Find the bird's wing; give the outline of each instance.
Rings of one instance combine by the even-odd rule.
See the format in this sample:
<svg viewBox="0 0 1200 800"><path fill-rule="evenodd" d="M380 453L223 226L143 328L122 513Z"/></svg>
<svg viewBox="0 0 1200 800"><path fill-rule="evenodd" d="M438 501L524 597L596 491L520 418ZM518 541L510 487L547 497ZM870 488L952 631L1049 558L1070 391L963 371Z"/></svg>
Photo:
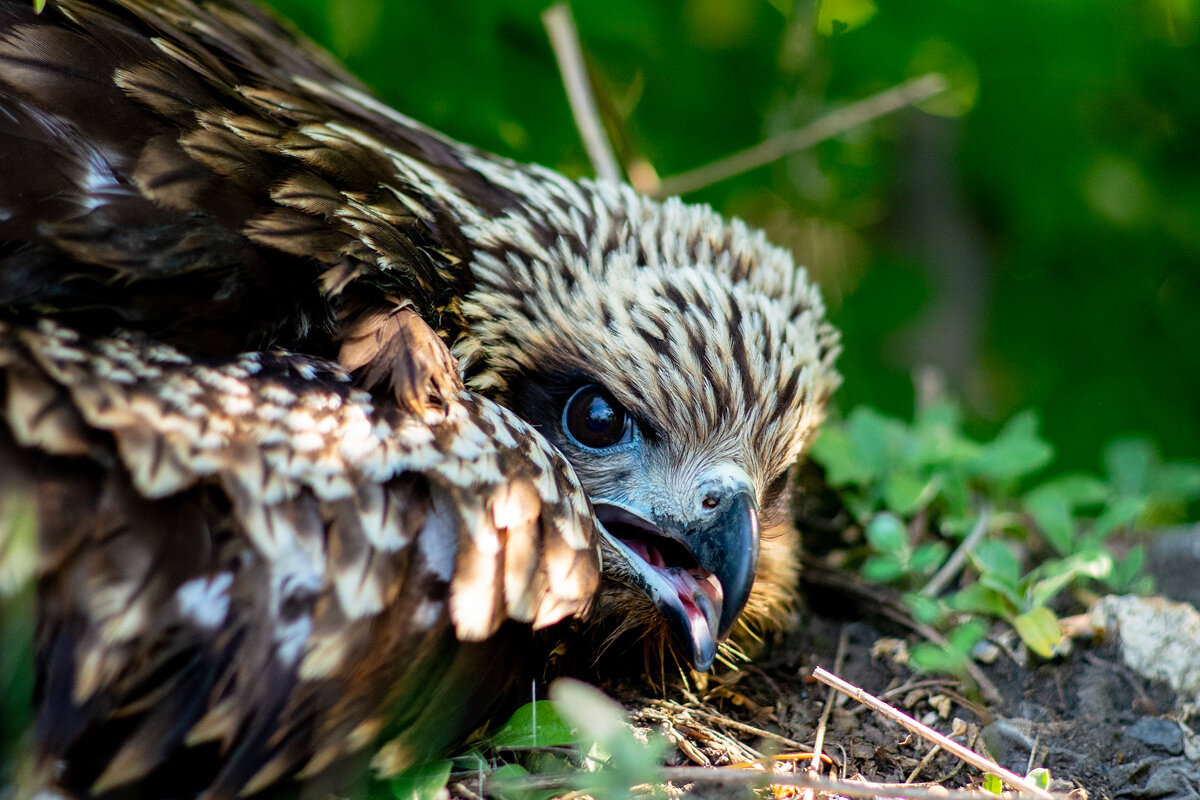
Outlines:
<svg viewBox="0 0 1200 800"><path fill-rule="evenodd" d="M446 347L460 329L458 307L470 286L463 226L521 201L464 164L466 149L376 103L356 82L275 20L242 0L53 0L39 16L25 0L0 1L0 309L0 354L5 418L28 477L40 505L38 749L54 783L82 794L137 786L145 796L184 795L207 787L218 797L256 789L297 770L309 775L384 735L385 717L408 735L384 753L393 767L430 753L472 725L512 671L499 666L511 637L583 610L599 582L595 523L572 470L543 438L503 409L463 390ZM478 683L494 661L496 682Z"/></svg>
<svg viewBox="0 0 1200 800"><path fill-rule="evenodd" d="M40 16L23 0L0 3L0 242L0 304L70 313L78 328L118 324L151 332L186 349L227 354L274 345L314 352L329 348L345 294L350 314L385 297L402 298L447 339L461 327L458 307L471 282L462 227L468 220L495 217L522 200L464 163L465 148L380 104L321 52L261 10L239 0L98 2L54 0Z"/></svg>
<svg viewBox="0 0 1200 800"><path fill-rule="evenodd" d="M251 792L299 769L309 775L377 740L389 718L409 734L390 753L399 766L444 745L462 722L478 723L480 672L505 655L502 644L477 645L511 620L538 627L582 611L598 585L599 559L590 508L563 459L511 413L463 390L431 395L423 412L374 405L340 368L318 359L276 351L206 362L134 333L89 339L46 319L35 326L0 325L6 423L17 444L41 455L40 469L31 469L40 507L38 748L45 761L69 765L59 784L98 794L137 781L146 791L169 758L174 793L187 784L177 771L219 754L220 771L209 786L214 798ZM418 724L432 707L442 718ZM502 678L482 693L493 697Z"/></svg>

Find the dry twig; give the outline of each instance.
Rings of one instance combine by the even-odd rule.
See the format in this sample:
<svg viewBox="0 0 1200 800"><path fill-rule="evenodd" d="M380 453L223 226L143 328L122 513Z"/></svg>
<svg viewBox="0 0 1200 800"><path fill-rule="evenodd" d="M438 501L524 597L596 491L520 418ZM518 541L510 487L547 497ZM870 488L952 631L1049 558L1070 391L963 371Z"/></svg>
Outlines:
<svg viewBox="0 0 1200 800"><path fill-rule="evenodd" d="M990 507L984 505L980 510L978 519L972 529L939 570L921 590L920 595L928 597L937 597L945 586L960 572L965 565L968 556L987 532L989 528L992 515Z"/></svg>
<svg viewBox="0 0 1200 800"><path fill-rule="evenodd" d="M1053 795L1027 780L932 729L854 685L817 666L812 673L814 677L868 706L911 731L939 745L946 751L982 770L994 773L1011 786L1044 800L1051 800Z"/></svg>
<svg viewBox="0 0 1200 800"><path fill-rule="evenodd" d="M947 90L948 83L942 74L930 73L910 80L837 110L802 128L771 138L752 147L690 171L662 179L657 186L642 189L658 197L685 194L772 162L792 153L800 151L904 107L930 98Z"/></svg>
<svg viewBox="0 0 1200 800"><path fill-rule="evenodd" d="M593 92L589 82L575 23L568 4L564 2L558 2L546 9L542 16L568 97L573 116L596 175L599 179L616 182L621 180L621 172L611 148L597 109Z"/></svg>

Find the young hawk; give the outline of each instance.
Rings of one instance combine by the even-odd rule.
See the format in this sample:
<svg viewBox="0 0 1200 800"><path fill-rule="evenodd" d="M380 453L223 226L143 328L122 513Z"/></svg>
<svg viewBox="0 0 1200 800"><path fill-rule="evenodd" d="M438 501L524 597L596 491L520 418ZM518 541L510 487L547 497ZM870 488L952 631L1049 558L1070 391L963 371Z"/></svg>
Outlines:
<svg viewBox="0 0 1200 800"><path fill-rule="evenodd" d="M256 7L237 0L54 0L38 15L28 0L0 0L0 362L5 492L36 500L39 535L33 789L70 797L239 797L294 787L365 759L392 770L434 755L475 728L513 680L541 672L554 646L601 647L608 636L640 635L702 671L735 629L770 628L791 597L796 537L787 520L787 478L835 386L837 338L805 273L760 234L701 207L645 199L626 186L570 179L457 144L382 104L311 45Z"/></svg>

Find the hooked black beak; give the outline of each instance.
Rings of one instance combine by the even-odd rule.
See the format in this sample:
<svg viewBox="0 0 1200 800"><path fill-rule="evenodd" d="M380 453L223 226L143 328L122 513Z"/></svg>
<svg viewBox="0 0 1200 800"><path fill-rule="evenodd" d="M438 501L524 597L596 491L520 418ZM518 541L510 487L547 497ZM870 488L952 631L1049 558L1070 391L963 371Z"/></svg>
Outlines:
<svg viewBox="0 0 1200 800"><path fill-rule="evenodd" d="M750 489L741 486L711 496L698 517L684 523L653 518L632 507L596 501L593 506L611 541L627 556L636 585L653 601L663 615L673 641L695 669L705 671L713 664L719 642L726 638L749 598L757 567L759 540L756 502Z"/></svg>

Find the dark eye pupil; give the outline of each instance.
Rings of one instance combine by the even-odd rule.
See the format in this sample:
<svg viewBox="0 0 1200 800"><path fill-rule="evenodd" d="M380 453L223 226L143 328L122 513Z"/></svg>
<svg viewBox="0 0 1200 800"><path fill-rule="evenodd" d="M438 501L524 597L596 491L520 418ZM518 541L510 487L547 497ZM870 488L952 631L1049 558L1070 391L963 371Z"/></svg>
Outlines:
<svg viewBox="0 0 1200 800"><path fill-rule="evenodd" d="M569 434L586 447L601 448L610 446L620 441L625 435L627 416L625 411L605 390L595 386L587 386L577 391L568 402L565 417L566 426Z"/></svg>

